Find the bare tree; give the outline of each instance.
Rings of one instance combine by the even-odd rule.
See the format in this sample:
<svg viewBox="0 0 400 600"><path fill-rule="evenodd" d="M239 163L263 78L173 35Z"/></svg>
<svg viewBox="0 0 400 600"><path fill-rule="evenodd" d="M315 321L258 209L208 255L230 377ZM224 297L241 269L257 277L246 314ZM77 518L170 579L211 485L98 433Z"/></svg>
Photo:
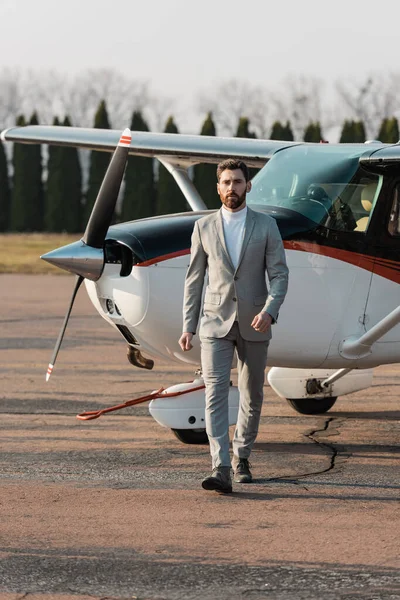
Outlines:
<svg viewBox="0 0 400 600"><path fill-rule="evenodd" d="M55 116L62 116L65 114L63 97L68 85L65 76L55 70L41 71L30 70L25 72L23 90L24 94L23 113L27 115L31 114L33 111L37 111L39 118L41 124L52 124Z"/></svg>
<svg viewBox="0 0 400 600"><path fill-rule="evenodd" d="M249 108L247 115L250 121L252 129L254 130L258 138L264 139L268 139L270 135L272 124L272 116L270 94L267 90L259 86L254 88Z"/></svg>
<svg viewBox="0 0 400 600"><path fill-rule="evenodd" d="M141 110L151 125L151 130L161 132L164 130L167 119L172 114L176 115L176 101L171 97L164 97L152 93L148 104L144 110Z"/></svg>
<svg viewBox="0 0 400 600"><path fill-rule="evenodd" d="M8 127L14 124L17 116L23 112L23 101L24 97L23 90L23 73L21 70L13 69L3 69L0 74L0 127Z"/></svg>
<svg viewBox="0 0 400 600"><path fill-rule="evenodd" d="M285 121L290 121L295 139L301 139L308 124L312 122L323 122L324 116L322 109L322 96L324 85L321 79L312 77L288 75L282 82L279 90L275 91L271 98L271 101L273 106L274 120Z"/></svg>
<svg viewBox="0 0 400 600"><path fill-rule="evenodd" d="M267 92L262 87L252 85L247 82L236 79L232 79L221 83L217 86L213 86L211 90L201 93L198 105L199 110L203 113L212 112L219 134L226 135L234 135L240 118L244 116L248 118L258 137L266 137L267 129L269 121L268 98Z"/></svg>
<svg viewBox="0 0 400 600"><path fill-rule="evenodd" d="M140 111L149 122L152 129L162 130L166 119L174 107L174 98L161 96L150 89L149 82L145 80L128 78L110 69L99 69L95 70L88 70L78 75L69 85L64 96L65 110L73 116L74 124L81 126L92 126L93 117L100 101L105 99L113 128L123 128L129 126L134 110Z"/></svg>
<svg viewBox="0 0 400 600"><path fill-rule="evenodd" d="M95 112L101 100L106 100L111 122L115 128L123 128L129 125L133 111L140 110L147 106L150 98L148 81L130 79L111 69L92 69L83 72L70 82L65 91L64 100L65 112L71 115L76 125L83 126L91 126Z"/></svg>
<svg viewBox="0 0 400 600"><path fill-rule="evenodd" d="M34 110L38 112L41 123L50 124L56 115L62 117L69 114L74 124L80 126L92 126L95 112L101 100L105 99L114 127L123 128L129 125L133 111L148 109L152 98L147 81L128 78L110 69L87 70L72 78L55 71L19 70L4 69L0 74L0 118L2 126L8 126L14 123L17 115L21 113L28 117Z"/></svg>
<svg viewBox="0 0 400 600"><path fill-rule="evenodd" d="M339 99L339 108L342 118L351 118L363 121L369 138L375 138L379 129L381 123L384 118L396 117L400 117L400 105L399 101L400 93L400 72L393 72L391 73L373 73L367 76L365 80L356 82L354 80L340 81L336 81L336 87Z"/></svg>

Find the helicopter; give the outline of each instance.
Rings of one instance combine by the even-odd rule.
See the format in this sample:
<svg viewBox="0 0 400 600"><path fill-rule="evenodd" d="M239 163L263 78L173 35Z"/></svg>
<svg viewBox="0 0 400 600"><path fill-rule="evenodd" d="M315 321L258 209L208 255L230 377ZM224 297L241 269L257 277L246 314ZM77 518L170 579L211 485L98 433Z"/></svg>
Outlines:
<svg viewBox="0 0 400 600"><path fill-rule="evenodd" d="M190 178L190 168L197 163L217 163L227 158L239 159L260 170L253 180L247 203L254 210L264 212L276 219L284 244L290 275L289 290L273 332L268 359L268 381L275 392L301 414L324 414L334 406L337 398L371 386L374 367L400 361L400 144L388 145L373 141L363 144L326 144L140 132L45 126L10 127L0 135L5 142L63 145L112 152L112 157L82 239L43 255L43 259L78 276L46 377L47 381L52 372L78 289L84 281L90 299L99 314L120 334L127 344L129 361L138 368L151 369L157 359L178 363L201 364L198 337L194 336L194 348L188 355L179 348L178 339L181 333L184 280L189 263L191 234L196 220L210 213ZM110 225L129 153L155 158L168 169L184 195L191 211ZM183 443L207 443L204 422L205 400L201 377L189 384L178 384L153 397L149 407L151 415L164 427L169 427ZM232 385L229 397L230 424L236 423L239 399L237 388Z"/></svg>

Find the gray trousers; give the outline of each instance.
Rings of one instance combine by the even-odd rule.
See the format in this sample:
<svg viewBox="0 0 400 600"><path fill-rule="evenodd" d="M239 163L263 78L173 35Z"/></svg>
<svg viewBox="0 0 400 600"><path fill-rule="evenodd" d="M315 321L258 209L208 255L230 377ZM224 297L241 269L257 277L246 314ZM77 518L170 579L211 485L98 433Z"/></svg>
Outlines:
<svg viewBox="0 0 400 600"><path fill-rule="evenodd" d="M229 408L228 401L231 367L235 349L238 357L238 380L240 396L240 403L237 423L232 444L234 454L241 458L249 458L258 431L263 399L263 389L269 341L257 342L246 341L241 336L236 321L227 335L222 338L212 338L200 336L202 372L206 388L206 429L209 440L213 468L217 466L230 466L229 443Z"/></svg>

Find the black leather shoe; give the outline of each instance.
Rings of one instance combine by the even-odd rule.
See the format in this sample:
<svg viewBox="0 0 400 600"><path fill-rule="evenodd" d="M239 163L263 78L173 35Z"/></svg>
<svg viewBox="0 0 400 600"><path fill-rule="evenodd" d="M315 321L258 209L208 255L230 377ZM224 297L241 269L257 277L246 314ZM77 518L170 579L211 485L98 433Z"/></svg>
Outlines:
<svg viewBox="0 0 400 600"><path fill-rule="evenodd" d="M231 471L230 467L219 466L214 468L212 472L211 476L205 478L202 482L202 487L206 490L212 490L216 491L220 493L232 493L232 488Z"/></svg>
<svg viewBox="0 0 400 600"><path fill-rule="evenodd" d="M234 481L237 483L251 483L253 480L252 475L250 469L250 464L248 459L244 458L234 457L233 463L234 477Z"/></svg>

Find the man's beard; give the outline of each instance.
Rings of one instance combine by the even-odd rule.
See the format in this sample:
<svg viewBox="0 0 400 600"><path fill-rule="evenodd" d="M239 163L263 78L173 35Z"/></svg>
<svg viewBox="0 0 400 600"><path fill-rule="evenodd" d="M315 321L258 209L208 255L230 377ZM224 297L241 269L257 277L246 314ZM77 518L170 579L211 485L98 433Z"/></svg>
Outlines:
<svg viewBox="0 0 400 600"><path fill-rule="evenodd" d="M222 202L226 207L233 210L238 208L245 202L246 198L246 191L240 196L235 195L237 194L231 195L233 194L228 194L223 197Z"/></svg>

